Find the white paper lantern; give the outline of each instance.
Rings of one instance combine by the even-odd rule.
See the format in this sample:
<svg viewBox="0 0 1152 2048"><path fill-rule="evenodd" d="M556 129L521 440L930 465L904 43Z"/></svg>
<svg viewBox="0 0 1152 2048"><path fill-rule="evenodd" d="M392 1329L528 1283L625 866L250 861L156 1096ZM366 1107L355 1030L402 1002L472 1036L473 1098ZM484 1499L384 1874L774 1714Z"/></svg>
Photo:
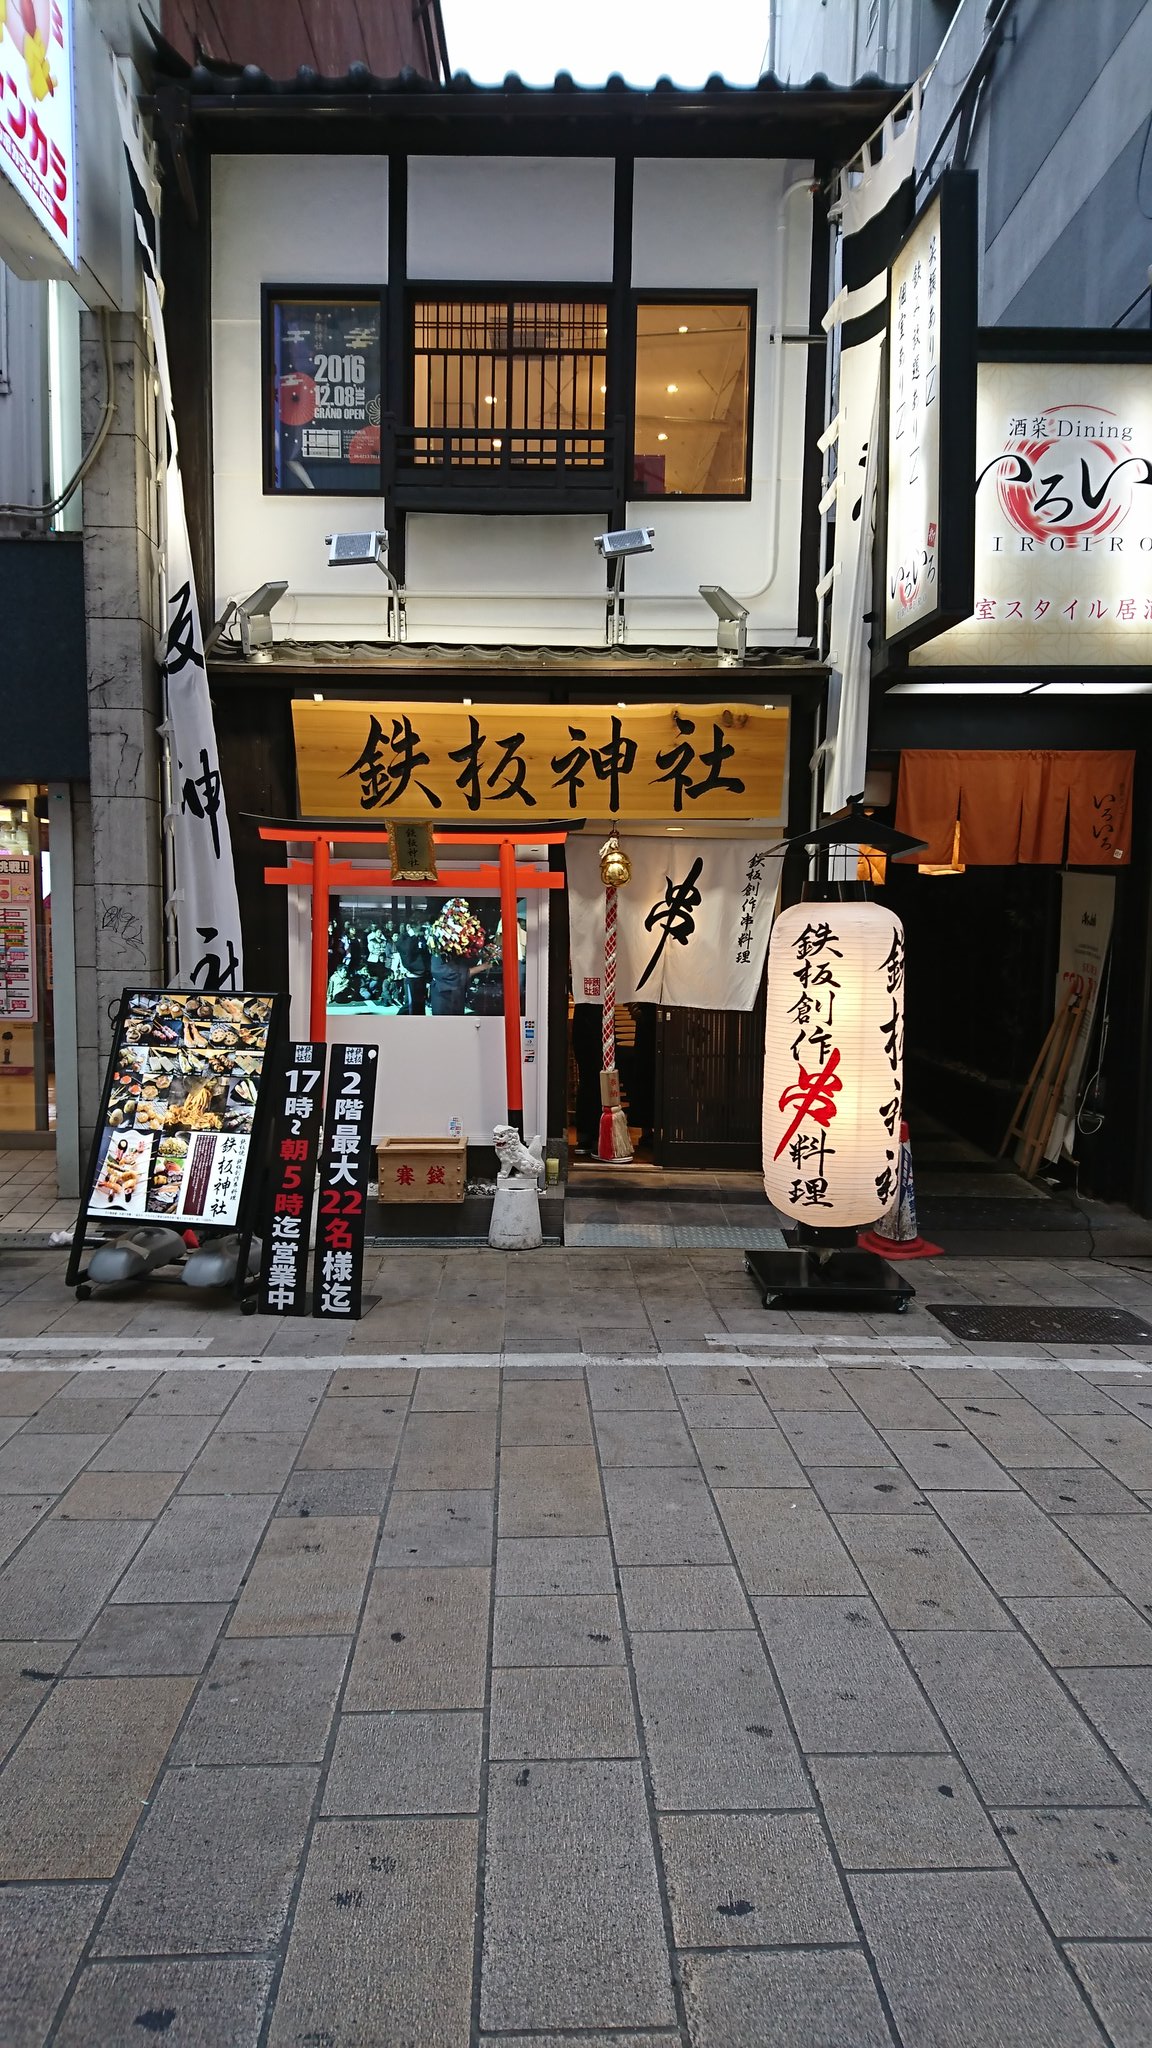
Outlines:
<svg viewBox="0 0 1152 2048"><path fill-rule="evenodd" d="M842 1228L872 1224L889 1208L898 1185L903 1072L904 938L902 923L887 908L873 902L807 902L782 912L774 923L769 950L763 1124L764 1179L767 1197L785 1216L814 1227Z"/></svg>

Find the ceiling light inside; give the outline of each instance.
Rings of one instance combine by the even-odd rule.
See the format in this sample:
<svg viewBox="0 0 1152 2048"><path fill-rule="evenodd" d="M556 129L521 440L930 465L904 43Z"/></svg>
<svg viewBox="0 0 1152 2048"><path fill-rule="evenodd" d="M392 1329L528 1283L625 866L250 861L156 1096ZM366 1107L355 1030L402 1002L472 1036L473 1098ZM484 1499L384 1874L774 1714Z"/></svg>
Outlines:
<svg viewBox="0 0 1152 2048"><path fill-rule="evenodd" d="M666 385L666 390L669 395L675 395L678 391L678 385L673 382Z"/></svg>

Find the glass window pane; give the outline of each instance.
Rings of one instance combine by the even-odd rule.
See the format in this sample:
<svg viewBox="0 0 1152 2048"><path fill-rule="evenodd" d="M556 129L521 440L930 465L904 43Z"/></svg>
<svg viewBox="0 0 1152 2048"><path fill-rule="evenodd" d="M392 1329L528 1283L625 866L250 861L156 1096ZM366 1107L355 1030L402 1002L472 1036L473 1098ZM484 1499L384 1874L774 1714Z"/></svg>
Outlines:
<svg viewBox="0 0 1152 2048"><path fill-rule="evenodd" d="M637 310L637 330L634 475L639 495L739 496L748 489L750 307L735 303L641 304Z"/></svg>
<svg viewBox="0 0 1152 2048"><path fill-rule="evenodd" d="M553 468L563 459L569 467L601 467L607 459L603 436L608 307L602 302L513 301L508 303L418 301L413 312L413 427L434 430L415 436L415 460L428 465L445 461L476 468Z"/></svg>
<svg viewBox="0 0 1152 2048"><path fill-rule="evenodd" d="M330 914L328 1011L383 1015L502 1016L504 1009L502 967L502 921L499 895L479 889L465 897L370 894L367 890L335 900ZM520 896L517 907L517 944L521 1012L524 1005L527 917L526 899Z"/></svg>
<svg viewBox="0 0 1152 2048"><path fill-rule="evenodd" d="M346 301L302 297L272 300L269 310L271 361L267 396L271 433L271 488L277 492L380 493L381 361L380 308L378 299Z"/></svg>

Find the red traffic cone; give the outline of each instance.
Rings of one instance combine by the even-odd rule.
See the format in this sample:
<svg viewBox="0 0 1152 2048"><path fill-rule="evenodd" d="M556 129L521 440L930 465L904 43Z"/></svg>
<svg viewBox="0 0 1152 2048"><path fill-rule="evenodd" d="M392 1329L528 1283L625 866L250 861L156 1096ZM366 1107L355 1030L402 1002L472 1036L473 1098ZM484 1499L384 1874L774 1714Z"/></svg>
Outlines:
<svg viewBox="0 0 1152 2048"><path fill-rule="evenodd" d="M908 1126L905 1120L900 1126L900 1165L897 1197L888 1211L871 1229L858 1235L858 1247L888 1259L914 1258L941 1255L943 1248L924 1239L918 1230Z"/></svg>

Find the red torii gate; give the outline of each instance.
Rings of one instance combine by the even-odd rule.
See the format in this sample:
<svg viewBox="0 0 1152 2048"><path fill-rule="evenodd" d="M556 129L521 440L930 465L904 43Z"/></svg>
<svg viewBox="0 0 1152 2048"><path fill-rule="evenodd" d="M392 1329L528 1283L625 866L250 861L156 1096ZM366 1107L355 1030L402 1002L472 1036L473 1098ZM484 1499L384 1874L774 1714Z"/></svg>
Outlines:
<svg viewBox="0 0 1152 2048"><path fill-rule="evenodd" d="M516 900L520 889L563 889L566 879L563 873L517 864L517 846L563 845L568 835L565 831L529 830L514 831L434 832L433 843L439 846L496 846L498 864L439 872L435 882L394 880L390 866L365 868L333 857L333 848L342 844L388 845L388 831L361 828L354 821L347 826L261 823L258 828L262 840L310 846L310 858L290 857L285 867L265 867L264 880L268 885L307 888L310 893L311 942L310 955L310 1038L324 1043L327 1035L328 939L330 889L334 886L382 886L394 891L414 889L447 893L465 889L499 888L502 926L502 972L508 1120L523 1136L523 1094Z"/></svg>

